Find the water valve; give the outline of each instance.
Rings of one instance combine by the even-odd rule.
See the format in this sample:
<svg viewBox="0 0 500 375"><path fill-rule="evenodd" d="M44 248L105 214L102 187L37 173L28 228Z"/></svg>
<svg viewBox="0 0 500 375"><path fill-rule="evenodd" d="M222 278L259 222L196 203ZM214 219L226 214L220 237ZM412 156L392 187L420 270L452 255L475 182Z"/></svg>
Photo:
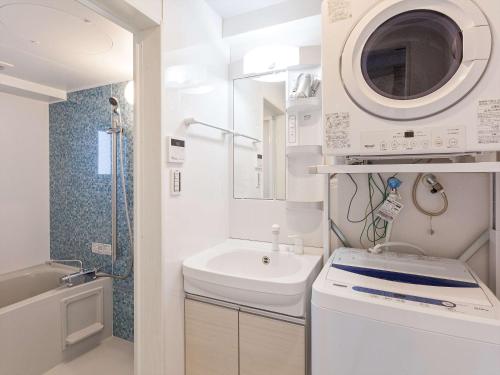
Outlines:
<svg viewBox="0 0 500 375"><path fill-rule="evenodd" d="M429 188L431 193L433 194L440 193L444 191L444 187L440 184L436 176L432 174L427 174L423 176L422 180L423 184Z"/></svg>

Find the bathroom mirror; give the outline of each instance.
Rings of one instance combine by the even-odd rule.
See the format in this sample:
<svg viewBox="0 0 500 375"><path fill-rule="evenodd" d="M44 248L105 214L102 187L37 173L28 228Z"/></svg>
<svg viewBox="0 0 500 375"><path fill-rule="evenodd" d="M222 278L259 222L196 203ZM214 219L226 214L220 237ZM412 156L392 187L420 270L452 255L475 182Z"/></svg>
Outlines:
<svg viewBox="0 0 500 375"><path fill-rule="evenodd" d="M234 197L238 199L249 199L286 200L286 73L278 73L238 79L233 81L233 121L235 134L233 143L234 151L234 171L233 175Z"/></svg>

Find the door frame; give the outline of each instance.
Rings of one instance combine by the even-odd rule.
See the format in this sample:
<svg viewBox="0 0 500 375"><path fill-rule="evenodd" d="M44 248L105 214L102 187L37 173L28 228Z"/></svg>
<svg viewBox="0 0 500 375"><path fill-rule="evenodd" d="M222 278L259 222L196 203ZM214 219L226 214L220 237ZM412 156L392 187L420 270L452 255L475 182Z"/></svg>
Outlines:
<svg viewBox="0 0 500 375"><path fill-rule="evenodd" d="M162 70L162 25L142 13L127 1L91 0L76 0L91 10L133 33L134 53L134 86L135 90L134 113L134 375L144 374L159 375L164 373L164 353L162 297L163 293L162 285L161 224L161 132L163 75Z"/></svg>

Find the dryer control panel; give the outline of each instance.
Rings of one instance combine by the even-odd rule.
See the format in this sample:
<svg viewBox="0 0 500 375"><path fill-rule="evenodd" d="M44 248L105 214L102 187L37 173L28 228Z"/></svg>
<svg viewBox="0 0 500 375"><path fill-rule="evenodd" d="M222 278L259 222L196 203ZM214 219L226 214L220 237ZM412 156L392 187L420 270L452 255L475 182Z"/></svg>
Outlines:
<svg viewBox="0 0 500 375"><path fill-rule="evenodd" d="M437 153L452 153L462 151L466 149L466 144L465 129L461 127L433 128L409 128L379 131L367 131L361 133L360 146L361 153L366 154L384 154L388 153L395 154L403 154Z"/></svg>

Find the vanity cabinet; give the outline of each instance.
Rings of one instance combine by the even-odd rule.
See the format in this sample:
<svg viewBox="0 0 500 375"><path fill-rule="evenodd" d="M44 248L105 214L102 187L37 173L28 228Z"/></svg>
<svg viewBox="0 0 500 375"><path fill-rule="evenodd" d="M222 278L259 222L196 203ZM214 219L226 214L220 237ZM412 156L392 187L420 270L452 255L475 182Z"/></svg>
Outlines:
<svg viewBox="0 0 500 375"><path fill-rule="evenodd" d="M186 375L239 375L238 351L239 349L238 334L238 311L192 300L186 299L185 304L185 347Z"/></svg>
<svg viewBox="0 0 500 375"><path fill-rule="evenodd" d="M186 375L306 375L306 346L307 338L305 324L301 324L301 320L278 315L228 304L222 304L227 306L218 306L216 301L197 301L186 298L185 305L185 325Z"/></svg>
<svg viewBox="0 0 500 375"><path fill-rule="evenodd" d="M240 312L239 319L240 371L240 375L304 375L306 366L305 361L305 326L264 317L247 313Z"/></svg>

